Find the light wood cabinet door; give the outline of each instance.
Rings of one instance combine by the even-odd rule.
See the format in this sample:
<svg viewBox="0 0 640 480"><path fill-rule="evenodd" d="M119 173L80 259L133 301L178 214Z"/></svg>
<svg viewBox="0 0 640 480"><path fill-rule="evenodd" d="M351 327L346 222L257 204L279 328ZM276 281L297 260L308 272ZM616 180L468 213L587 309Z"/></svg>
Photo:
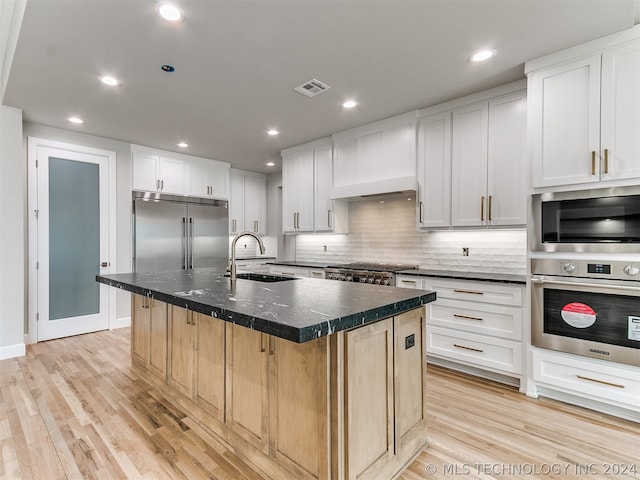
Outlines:
<svg viewBox="0 0 640 480"><path fill-rule="evenodd" d="M425 326L426 308L419 308L394 317L394 359L395 423L395 444L396 452L400 452L408 448L412 450L426 442L426 418L427 408L425 395L426 387L426 363L424 359L426 331Z"/></svg>
<svg viewBox="0 0 640 480"><path fill-rule="evenodd" d="M166 303L149 298L150 305L148 309L149 313L149 349L148 358L146 363L148 370L166 380L167 368L167 319L167 311L168 307Z"/></svg>
<svg viewBox="0 0 640 480"><path fill-rule="evenodd" d="M143 295L132 294L131 302L132 308L131 343L131 351L132 359L141 365L146 365L146 360L148 355L149 341L149 299Z"/></svg>
<svg viewBox="0 0 640 480"><path fill-rule="evenodd" d="M267 350L268 336L264 334L245 327L227 323L226 342L227 348L226 403L226 422L231 431L237 434L264 453L268 453L267 435L268 431L268 386L267 375L268 355Z"/></svg>
<svg viewBox="0 0 640 480"><path fill-rule="evenodd" d="M197 333L196 340L197 344L196 357L196 375L195 392L196 402L203 408L220 420L224 421L225 381L225 322L215 318L197 313L193 313L193 321L196 325Z"/></svg>
<svg viewBox="0 0 640 480"><path fill-rule="evenodd" d="M330 416L328 396L329 375L328 352L328 336L302 344L295 343L270 336L269 343L270 398L269 403L270 435L270 455L282 464L300 480L325 479L329 476L328 447L330 443L329 420Z"/></svg>
<svg viewBox="0 0 640 480"><path fill-rule="evenodd" d="M345 399L346 462L345 477L350 480L361 480L379 478L380 470L391 461L395 453L394 446L393 349L393 318L387 319L346 332Z"/></svg>
<svg viewBox="0 0 640 480"><path fill-rule="evenodd" d="M170 314L169 319L170 326L169 331L169 344L170 348L169 365L169 384L188 398L193 399L194 369L195 369L194 352L194 342L196 329L192 323L192 312L174 305L168 306Z"/></svg>

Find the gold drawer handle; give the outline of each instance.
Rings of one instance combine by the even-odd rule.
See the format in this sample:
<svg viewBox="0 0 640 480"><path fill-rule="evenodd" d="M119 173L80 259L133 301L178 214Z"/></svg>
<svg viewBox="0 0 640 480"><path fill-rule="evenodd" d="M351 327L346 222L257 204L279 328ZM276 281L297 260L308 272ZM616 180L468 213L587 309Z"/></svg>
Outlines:
<svg viewBox="0 0 640 480"><path fill-rule="evenodd" d="M482 292L467 290L454 289L454 293L463 293L468 294L483 295L483 292Z"/></svg>
<svg viewBox="0 0 640 480"><path fill-rule="evenodd" d="M576 375L577 378L588 381L614 387L624 389L625 387L624 385L613 383L601 380L588 377L581 375Z"/></svg>
<svg viewBox="0 0 640 480"><path fill-rule="evenodd" d="M608 165L609 161L609 151L608 149L604 149L604 173L607 174L608 174L608 169L609 169Z"/></svg>
<svg viewBox="0 0 640 480"><path fill-rule="evenodd" d="M483 318L468 316L464 315L454 314L453 316L457 318L473 320L479 321L483 321Z"/></svg>
<svg viewBox="0 0 640 480"><path fill-rule="evenodd" d="M478 349L461 345L455 344L453 344L454 347L471 351L482 353L483 351L482 349Z"/></svg>
<svg viewBox="0 0 640 480"><path fill-rule="evenodd" d="M591 171L592 176L596 174L596 152L594 151L592 151L591 160Z"/></svg>

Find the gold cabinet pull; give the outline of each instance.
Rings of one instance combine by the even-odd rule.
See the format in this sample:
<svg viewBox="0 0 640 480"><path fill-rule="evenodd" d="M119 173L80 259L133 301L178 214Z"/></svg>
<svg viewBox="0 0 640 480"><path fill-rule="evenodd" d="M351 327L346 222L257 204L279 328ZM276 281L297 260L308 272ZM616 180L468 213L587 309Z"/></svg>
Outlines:
<svg viewBox="0 0 640 480"><path fill-rule="evenodd" d="M482 353L483 351L482 349L478 349L461 345L455 344L452 345L455 347L461 349L477 352Z"/></svg>
<svg viewBox="0 0 640 480"><path fill-rule="evenodd" d="M264 342L265 334L261 333L260 336L260 352L262 353L266 352L266 347Z"/></svg>
<svg viewBox="0 0 640 480"><path fill-rule="evenodd" d="M608 172L608 161L609 153L608 149L604 149L604 173L607 174Z"/></svg>
<svg viewBox="0 0 640 480"><path fill-rule="evenodd" d="M618 388L624 389L626 387L623 385L609 382L584 376L579 374L575 376L579 379L592 382L601 384Z"/></svg>
<svg viewBox="0 0 640 480"><path fill-rule="evenodd" d="M423 223L423 203L421 200L419 203L419 222L422 223Z"/></svg>
<svg viewBox="0 0 640 480"><path fill-rule="evenodd" d="M478 295L483 295L483 292L468 290L454 289L454 293L475 294Z"/></svg>
<svg viewBox="0 0 640 480"><path fill-rule="evenodd" d="M492 219L492 198L491 194L488 198L488 220L491 221Z"/></svg>
<svg viewBox="0 0 640 480"><path fill-rule="evenodd" d="M591 174L594 175L596 174L596 152L594 151L592 151L591 160L591 170L592 170Z"/></svg>
<svg viewBox="0 0 640 480"><path fill-rule="evenodd" d="M275 351L274 340L272 336L269 336L268 343L269 341L269 355L274 355Z"/></svg>
<svg viewBox="0 0 640 480"><path fill-rule="evenodd" d="M329 228L332 228L331 216L332 210L330 209L328 209L327 220L328 221L327 223Z"/></svg>
<svg viewBox="0 0 640 480"><path fill-rule="evenodd" d="M483 321L483 318L477 317L467 316L465 315L453 314L454 317L464 319L479 321Z"/></svg>
<svg viewBox="0 0 640 480"><path fill-rule="evenodd" d="M483 196L481 196L481 221L484 221L484 203L485 197Z"/></svg>

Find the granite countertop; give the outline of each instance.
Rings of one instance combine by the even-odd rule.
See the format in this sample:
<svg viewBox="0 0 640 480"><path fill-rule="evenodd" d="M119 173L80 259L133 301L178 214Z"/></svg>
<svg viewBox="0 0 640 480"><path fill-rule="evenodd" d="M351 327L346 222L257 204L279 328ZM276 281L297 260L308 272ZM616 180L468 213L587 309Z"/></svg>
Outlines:
<svg viewBox="0 0 640 480"><path fill-rule="evenodd" d="M95 277L98 282L149 297L298 343L304 342L340 331L380 320L419 307L436 299L436 292L374 285L307 278L296 278L285 281L268 283L253 280L237 279L233 288L223 271L212 269L196 269L151 273L129 273L102 275Z"/></svg>
<svg viewBox="0 0 640 480"><path fill-rule="evenodd" d="M404 275L408 275L445 278L454 279L468 280L485 281L503 283L526 284L527 276L522 275L487 273L467 272L443 270L419 269L415 270L404 270L396 273Z"/></svg>
<svg viewBox="0 0 640 480"><path fill-rule="evenodd" d="M288 260L276 261L275 260L267 263L274 265L291 266L295 267L312 268L327 268L331 263L327 263L304 261L294 261Z"/></svg>

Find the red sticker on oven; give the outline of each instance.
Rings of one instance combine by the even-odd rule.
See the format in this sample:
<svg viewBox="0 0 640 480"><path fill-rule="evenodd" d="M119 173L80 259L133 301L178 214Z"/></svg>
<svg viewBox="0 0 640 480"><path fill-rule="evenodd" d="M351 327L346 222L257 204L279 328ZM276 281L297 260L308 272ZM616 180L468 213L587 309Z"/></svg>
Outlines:
<svg viewBox="0 0 640 480"><path fill-rule="evenodd" d="M577 302L572 302L564 306L561 311L561 316L564 321L571 326L577 328L587 328L593 325L596 320L596 312L589 306L583 303Z"/></svg>

